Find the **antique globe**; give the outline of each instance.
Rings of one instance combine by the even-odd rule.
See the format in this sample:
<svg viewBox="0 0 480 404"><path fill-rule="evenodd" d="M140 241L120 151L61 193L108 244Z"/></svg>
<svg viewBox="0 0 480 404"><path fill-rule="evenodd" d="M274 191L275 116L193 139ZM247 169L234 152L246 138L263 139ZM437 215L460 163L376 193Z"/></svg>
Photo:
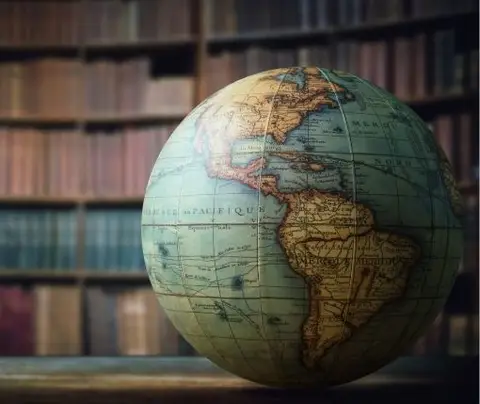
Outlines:
<svg viewBox="0 0 480 404"><path fill-rule="evenodd" d="M428 327L441 309L453 285L462 250L461 201L448 160L424 122L407 106L382 89L354 75L343 72L312 67L268 70L236 81L206 99L181 122L163 148L153 168L146 190L142 218L142 245L149 278L163 309L182 336L201 354L225 370L248 380L271 386L328 386L348 382L377 370L405 352Z"/></svg>

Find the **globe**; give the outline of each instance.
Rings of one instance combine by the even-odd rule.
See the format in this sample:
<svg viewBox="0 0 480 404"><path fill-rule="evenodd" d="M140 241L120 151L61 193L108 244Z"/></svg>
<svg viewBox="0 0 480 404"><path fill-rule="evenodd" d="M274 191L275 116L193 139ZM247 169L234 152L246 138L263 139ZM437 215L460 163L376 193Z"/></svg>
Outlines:
<svg viewBox="0 0 480 404"><path fill-rule="evenodd" d="M324 387L349 382L375 371L405 352L436 318L452 288L462 251L462 204L448 160L426 124L410 108L384 90L350 73L313 67L296 67L270 70L238 80L204 100L178 125L159 155L149 178L142 213L142 245L149 279L163 309L177 330L198 352L226 371L259 384L283 387Z"/></svg>

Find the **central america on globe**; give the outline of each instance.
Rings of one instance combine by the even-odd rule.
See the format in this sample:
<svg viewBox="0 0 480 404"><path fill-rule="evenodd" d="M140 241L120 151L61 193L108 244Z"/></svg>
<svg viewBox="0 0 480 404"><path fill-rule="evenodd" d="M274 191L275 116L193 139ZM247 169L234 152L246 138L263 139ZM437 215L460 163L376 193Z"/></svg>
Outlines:
<svg viewBox="0 0 480 404"><path fill-rule="evenodd" d="M163 309L182 336L203 356L225 370L253 382L278 387L322 387L346 383L375 371L405 352L422 335L441 310L452 287L462 253L462 203L450 165L427 125L407 106L386 91L354 75L344 72L314 67L278 68L255 74L232 83L203 101L179 124L160 153L147 184L142 215L142 246L149 279Z"/></svg>

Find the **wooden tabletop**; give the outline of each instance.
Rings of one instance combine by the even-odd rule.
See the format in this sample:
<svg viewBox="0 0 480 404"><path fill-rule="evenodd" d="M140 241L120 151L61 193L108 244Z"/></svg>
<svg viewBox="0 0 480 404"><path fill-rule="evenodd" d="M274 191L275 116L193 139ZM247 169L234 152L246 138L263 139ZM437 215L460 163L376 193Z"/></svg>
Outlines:
<svg viewBox="0 0 480 404"><path fill-rule="evenodd" d="M402 358L376 373L355 382L323 391L291 390L273 389L251 383L224 372L203 358L87 358L0 358L0 403L60 403L64 404L89 403L190 403L194 404L209 403L247 404L263 403L364 403L401 404L430 403L478 403L478 357L468 358Z"/></svg>

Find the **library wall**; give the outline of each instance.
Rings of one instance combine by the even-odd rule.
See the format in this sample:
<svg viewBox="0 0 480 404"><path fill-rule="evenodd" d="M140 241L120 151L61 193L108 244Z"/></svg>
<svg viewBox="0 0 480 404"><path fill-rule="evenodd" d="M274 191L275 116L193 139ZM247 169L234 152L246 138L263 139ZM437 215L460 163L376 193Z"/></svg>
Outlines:
<svg viewBox="0 0 480 404"><path fill-rule="evenodd" d="M390 91L416 111L428 123L451 162L468 210L465 217L466 249L457 281L445 308L425 336L406 354L425 355L437 354L470 355L478 353L478 34L478 1L464 0L240 0L123 0L16 1L0 1L0 355L196 355L192 348L177 334L156 301L145 271L140 240L140 218L144 189L154 161L176 125L201 100L236 79L277 66L313 65L350 71Z"/></svg>

